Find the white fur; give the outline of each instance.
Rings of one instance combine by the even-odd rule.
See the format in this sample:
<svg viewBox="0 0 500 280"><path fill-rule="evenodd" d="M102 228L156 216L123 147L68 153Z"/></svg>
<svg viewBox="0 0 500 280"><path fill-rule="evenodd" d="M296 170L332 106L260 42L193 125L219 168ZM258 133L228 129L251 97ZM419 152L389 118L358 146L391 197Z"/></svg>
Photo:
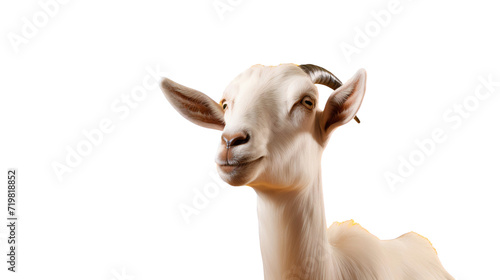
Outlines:
<svg viewBox="0 0 500 280"><path fill-rule="evenodd" d="M339 280L355 279L359 280L378 279L390 280L413 279L453 279L443 268L432 245L424 238L414 233L408 233L394 240L382 241L351 221L334 224L326 228L321 180L321 157L331 132L337 127L351 120L358 110L364 96L366 76L364 70L359 71L353 78L333 93L327 104L324 112L317 107L318 90L311 80L297 65L286 64L275 67L254 66L234 79L224 92L223 100L227 105L224 115L224 135L245 131L251 136L248 143L231 148L232 156L228 156L229 149L222 141L216 156L219 174L228 183L234 185L247 185L255 189L258 195L258 211L260 240L265 276L266 280L289 279L330 279ZM328 112L339 112L339 120L326 128L322 127ZM225 163L237 164L254 161L251 165L229 172L222 169ZM303 95L310 96L316 105L311 111L299 102ZM170 93L163 87L167 98ZM196 95L196 98L209 98Z"/></svg>

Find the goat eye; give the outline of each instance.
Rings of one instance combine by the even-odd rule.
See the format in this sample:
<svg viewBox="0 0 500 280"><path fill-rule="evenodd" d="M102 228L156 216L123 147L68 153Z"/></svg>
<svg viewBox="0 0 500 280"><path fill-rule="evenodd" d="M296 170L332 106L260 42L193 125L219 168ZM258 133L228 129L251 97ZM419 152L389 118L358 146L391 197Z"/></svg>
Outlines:
<svg viewBox="0 0 500 280"><path fill-rule="evenodd" d="M306 108L311 110L312 109L314 108L314 102L309 96L305 96L301 101L301 104L305 106Z"/></svg>

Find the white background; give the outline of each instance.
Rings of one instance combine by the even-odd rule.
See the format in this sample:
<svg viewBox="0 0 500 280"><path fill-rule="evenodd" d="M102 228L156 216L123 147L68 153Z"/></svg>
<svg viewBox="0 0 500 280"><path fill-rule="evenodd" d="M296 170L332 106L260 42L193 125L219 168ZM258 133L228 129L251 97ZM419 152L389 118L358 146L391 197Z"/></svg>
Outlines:
<svg viewBox="0 0 500 280"><path fill-rule="evenodd" d="M233 8L219 16L211 1L68 1L20 45L14 46L9 38L22 35L26 17L30 21L43 10L38 2L32 0L0 3L0 120L1 124L0 167L5 181L7 167L19 168L18 212L19 220L18 273L9 273L5 261L0 265L0 279L263 279L257 228L255 192L247 187L233 188L225 185L187 225L179 210L180 204L191 205L196 192L217 181L209 175L215 171L214 156L221 132L199 128L185 120L169 105L158 88L147 90L143 100L135 103L127 116L112 109L112 104L123 106L121 96L129 97L148 75L146 68L156 68L173 80L204 92L217 101L233 77L254 64L311 63L326 67L344 81L362 67L368 71L367 96L358 114L362 124L351 122L335 132L323 157L323 178L327 223L353 219L381 239L391 239L409 231L415 231L429 238L435 247L444 266L457 279L499 279L500 147L500 87L487 99L478 102L477 107L457 128L443 119L443 114L473 95L483 76L500 82L499 7L491 1L400 1L398 12L378 31L374 25L368 42L348 58L341 49L343 43L355 46L356 28L363 30L375 20L373 14L387 9L389 1L231 1ZM384 172L397 172L401 157L406 158L417 148L414 140L428 138L437 127L443 129L447 137L404 182L391 189L384 178ZM59 181L53 168L54 163L66 164L67 148L74 149L86 139L82 132L97 129L104 118L113 122L113 131L104 135L101 142ZM7 231L3 221L0 228L1 260L5 259ZM6 190L5 186L0 197L1 217L6 216ZM330 91L321 87L324 102Z"/></svg>

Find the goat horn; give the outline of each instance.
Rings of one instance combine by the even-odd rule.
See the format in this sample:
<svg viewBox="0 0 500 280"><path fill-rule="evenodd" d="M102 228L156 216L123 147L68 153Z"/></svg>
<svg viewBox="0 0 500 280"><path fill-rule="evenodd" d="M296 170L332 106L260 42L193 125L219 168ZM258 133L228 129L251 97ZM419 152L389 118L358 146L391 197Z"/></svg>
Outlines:
<svg viewBox="0 0 500 280"><path fill-rule="evenodd" d="M335 90L341 86L342 82L333 74L329 71L319 66L311 64L303 64L298 66L311 78L314 84L319 84L324 85L331 88ZM357 123L360 123L359 117L355 116L354 119Z"/></svg>

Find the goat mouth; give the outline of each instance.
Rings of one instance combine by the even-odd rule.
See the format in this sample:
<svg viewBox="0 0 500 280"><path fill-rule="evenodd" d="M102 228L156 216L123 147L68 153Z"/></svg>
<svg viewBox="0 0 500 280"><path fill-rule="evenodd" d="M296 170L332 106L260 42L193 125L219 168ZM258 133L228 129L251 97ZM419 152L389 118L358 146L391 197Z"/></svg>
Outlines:
<svg viewBox="0 0 500 280"><path fill-rule="evenodd" d="M246 167L254 164L261 161L263 158L263 156L260 157L256 159L243 162L226 162L223 164L221 164L217 163L218 167L224 172L226 173L230 173L238 169L244 168Z"/></svg>

